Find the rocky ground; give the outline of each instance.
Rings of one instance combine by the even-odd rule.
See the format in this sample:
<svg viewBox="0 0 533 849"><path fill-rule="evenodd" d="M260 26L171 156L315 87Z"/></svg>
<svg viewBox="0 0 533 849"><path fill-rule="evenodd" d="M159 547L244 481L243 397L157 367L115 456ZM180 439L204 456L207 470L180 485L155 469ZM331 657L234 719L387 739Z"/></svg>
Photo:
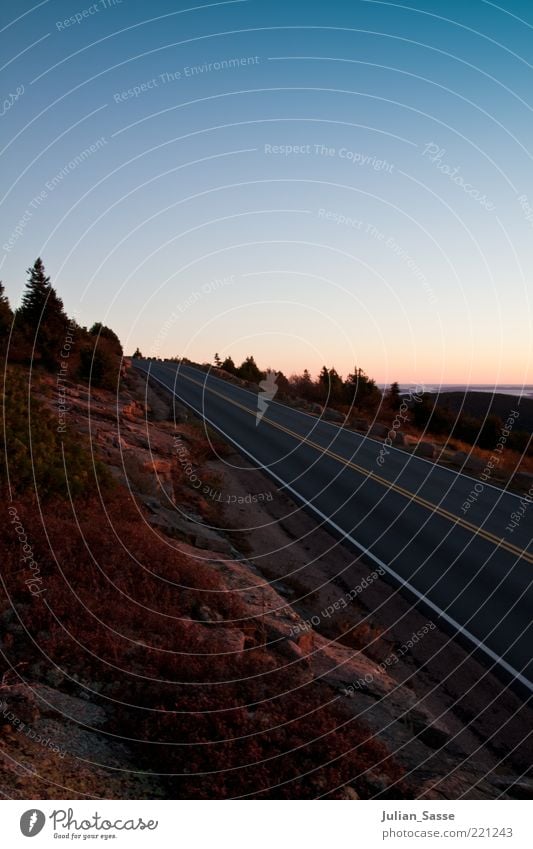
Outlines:
<svg viewBox="0 0 533 849"><path fill-rule="evenodd" d="M270 480L227 446L216 457L206 450L205 434L184 408L174 406L162 390L153 391L138 373L129 370L118 398L105 391L90 394L81 385L68 388L69 426L90 437L94 452L129 491L138 508L139 518L187 558L211 565L226 592L235 595L244 607L242 622L229 627L206 605L190 623L190 635L208 645L215 631L222 635L228 652L243 656L251 646L262 645L273 666L298 669L298 687L307 681L324 682L331 700L344 703L352 717L360 718L401 766L415 798L448 799L530 798L533 788L526 742L532 726L532 711L482 663L461 646L360 557L331 536ZM15 798L153 798L166 794L159 779L138 769L128 743L103 731L114 707L87 693L66 695L51 675L29 688L5 679L0 688L0 722L3 726L0 793ZM383 777L375 769L364 778L369 797L385 790ZM4 615L4 648L17 634L17 623L9 610ZM354 785L344 785L333 796L346 799L359 798ZM53 385L42 391L48 404L53 404Z"/></svg>

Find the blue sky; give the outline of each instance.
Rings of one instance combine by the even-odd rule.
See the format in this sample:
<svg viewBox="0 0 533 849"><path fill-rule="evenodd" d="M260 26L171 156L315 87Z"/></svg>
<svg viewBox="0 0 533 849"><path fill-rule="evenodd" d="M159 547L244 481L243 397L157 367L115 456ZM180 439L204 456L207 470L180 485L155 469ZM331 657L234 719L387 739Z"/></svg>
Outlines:
<svg viewBox="0 0 533 849"><path fill-rule="evenodd" d="M346 374L356 363L381 382L533 382L530 288L533 246L533 11L529 3L443 2L404 4L381 2L238 2L205 4L100 0L96 3L47 1L33 6L22 1L4 5L1 14L6 59L3 70L1 276L15 305L23 288L26 269L40 254L67 308L84 325L100 319L117 330L128 352L138 345L145 353L210 361L215 351L239 360L252 351L259 363L292 372L329 364Z"/></svg>

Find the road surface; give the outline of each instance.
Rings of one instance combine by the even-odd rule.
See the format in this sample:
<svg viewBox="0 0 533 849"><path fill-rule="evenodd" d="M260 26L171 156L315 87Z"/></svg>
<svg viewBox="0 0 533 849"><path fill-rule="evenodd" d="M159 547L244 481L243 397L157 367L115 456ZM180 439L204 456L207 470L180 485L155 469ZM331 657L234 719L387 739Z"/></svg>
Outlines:
<svg viewBox="0 0 533 849"><path fill-rule="evenodd" d="M258 395L192 367L159 361L133 360L134 364L217 430L339 535L383 568L428 607L436 624L441 620L484 653L487 658L533 692L533 552L531 536L533 503L512 533L505 529L520 504L520 498L486 483L466 515L460 510L478 480L393 448L381 467L377 461L382 443L265 398L266 411L258 422Z"/></svg>

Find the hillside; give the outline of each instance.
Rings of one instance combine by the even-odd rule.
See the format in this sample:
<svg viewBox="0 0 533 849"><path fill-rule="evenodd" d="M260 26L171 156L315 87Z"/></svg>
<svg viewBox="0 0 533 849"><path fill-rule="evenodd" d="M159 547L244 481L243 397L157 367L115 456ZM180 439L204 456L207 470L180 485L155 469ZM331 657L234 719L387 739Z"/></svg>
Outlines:
<svg viewBox="0 0 533 849"><path fill-rule="evenodd" d="M442 392L431 394L437 404L455 414L462 412L475 418L482 419L489 415L496 416L504 422L512 410L518 410L520 414L517 424L517 429L526 431L533 432L533 399L528 397L518 398L505 394L476 391L468 392Z"/></svg>
<svg viewBox="0 0 533 849"><path fill-rule="evenodd" d="M489 673L359 559L319 528L267 479L247 465L162 394L156 393L128 368L118 393L69 383L65 465L84 477L93 451L100 489L87 481L73 499L51 492L44 461L37 482L48 481L39 506L27 491L13 500L19 524L3 524L0 541L5 567L5 595L0 612L5 668L0 694L3 750L0 789L20 798L231 798L438 798L518 796L529 791L520 776L526 766L518 744L531 724L531 713ZM42 435L55 413L55 381L42 373L32 393ZM21 526L38 567L41 593L28 592L27 571L21 570L16 528Z"/></svg>

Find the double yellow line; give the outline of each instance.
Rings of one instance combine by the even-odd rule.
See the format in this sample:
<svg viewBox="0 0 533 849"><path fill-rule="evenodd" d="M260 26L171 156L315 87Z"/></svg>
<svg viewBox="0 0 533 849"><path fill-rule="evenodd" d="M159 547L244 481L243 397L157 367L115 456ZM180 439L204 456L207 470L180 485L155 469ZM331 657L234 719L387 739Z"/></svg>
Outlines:
<svg viewBox="0 0 533 849"><path fill-rule="evenodd" d="M424 498L364 467L323 446L283 425L272 420L264 414L262 421L294 438L300 443L304 443L321 453L341 463L344 467L349 468L396 492L419 505L486 540L495 545L504 549L519 558L533 564L533 554L490 532L458 516L452 512ZM180 372L180 376L219 397L255 418L256 412L204 383Z"/></svg>

